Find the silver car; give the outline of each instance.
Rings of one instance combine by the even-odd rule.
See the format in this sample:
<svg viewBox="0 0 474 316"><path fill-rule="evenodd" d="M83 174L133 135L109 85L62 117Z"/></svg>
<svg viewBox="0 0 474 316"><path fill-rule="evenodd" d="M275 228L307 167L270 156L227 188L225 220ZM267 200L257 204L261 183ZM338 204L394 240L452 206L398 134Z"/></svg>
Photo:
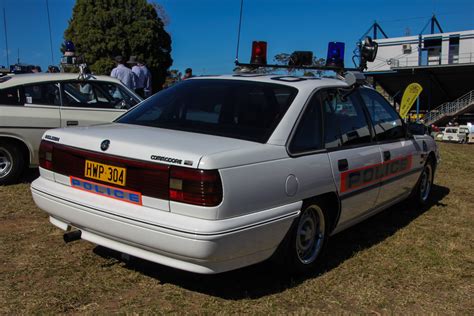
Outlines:
<svg viewBox="0 0 474 316"><path fill-rule="evenodd" d="M11 75L0 77L0 185L16 182L25 168L38 166L38 151L41 137L46 130L53 128L72 126L84 126L112 121L142 100L141 98L115 79L107 76L93 76L78 78L78 74L54 73L41 73L39 74L29 74Z"/></svg>

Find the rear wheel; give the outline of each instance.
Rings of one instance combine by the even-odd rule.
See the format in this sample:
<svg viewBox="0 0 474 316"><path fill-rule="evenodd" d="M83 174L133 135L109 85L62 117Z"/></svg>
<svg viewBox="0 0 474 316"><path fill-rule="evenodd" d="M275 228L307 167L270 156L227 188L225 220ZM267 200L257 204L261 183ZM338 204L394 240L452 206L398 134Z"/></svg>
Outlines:
<svg viewBox="0 0 474 316"><path fill-rule="evenodd" d="M412 198L418 205L423 206L429 202L433 185L434 175L434 163L431 159L427 161L424 167L415 191L413 193Z"/></svg>
<svg viewBox="0 0 474 316"><path fill-rule="evenodd" d="M24 158L20 149L12 144L8 143L0 143L0 185L10 184L16 182L19 178L23 170L24 164Z"/></svg>
<svg viewBox="0 0 474 316"><path fill-rule="evenodd" d="M280 255L287 269L291 272L297 274L307 273L313 269L318 262L318 258L323 250L327 240L328 230L328 220L324 210L319 204L310 203L303 206L302 211L299 217L293 224L291 229L283 243Z"/></svg>

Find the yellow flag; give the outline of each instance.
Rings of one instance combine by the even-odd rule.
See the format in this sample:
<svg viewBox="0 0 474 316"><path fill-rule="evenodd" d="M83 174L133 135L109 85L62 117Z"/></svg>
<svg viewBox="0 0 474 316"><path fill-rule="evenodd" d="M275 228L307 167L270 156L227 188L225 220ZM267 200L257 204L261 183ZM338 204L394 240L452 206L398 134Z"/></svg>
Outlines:
<svg viewBox="0 0 474 316"><path fill-rule="evenodd" d="M421 85L417 83L411 83L411 84L407 86L403 95L402 100L400 107L400 114L401 118L405 119L407 115L416 100L422 91L423 89Z"/></svg>

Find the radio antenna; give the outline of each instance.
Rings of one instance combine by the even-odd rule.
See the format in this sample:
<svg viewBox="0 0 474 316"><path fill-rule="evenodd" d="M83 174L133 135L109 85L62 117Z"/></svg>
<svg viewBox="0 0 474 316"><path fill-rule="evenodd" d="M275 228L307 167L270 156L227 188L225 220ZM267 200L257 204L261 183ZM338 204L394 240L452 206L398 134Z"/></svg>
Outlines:
<svg viewBox="0 0 474 316"><path fill-rule="evenodd" d="M239 19L238 34L237 42L236 53L236 57L235 61L238 62L239 47L240 43L241 26L242 22L243 6L243 4L244 0L241 0L240 7L240 15Z"/></svg>

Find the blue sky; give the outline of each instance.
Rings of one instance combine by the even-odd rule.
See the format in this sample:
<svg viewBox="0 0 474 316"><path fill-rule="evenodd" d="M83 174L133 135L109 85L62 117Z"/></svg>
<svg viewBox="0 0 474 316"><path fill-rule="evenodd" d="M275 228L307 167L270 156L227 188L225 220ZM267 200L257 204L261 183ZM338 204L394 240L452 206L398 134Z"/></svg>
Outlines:
<svg viewBox="0 0 474 316"><path fill-rule="evenodd" d="M346 64L350 64L350 57L356 41L370 26L376 19L390 37L403 36L408 27L412 34L418 34L434 12L437 16L445 32L474 29L474 0L399 0L395 1L381 0L337 0L244 0L244 8L240 52L240 61L249 62L251 40L267 40L269 59L277 53L298 50L311 50L318 56L325 58L328 41L342 41L346 43ZM169 18L170 22L167 28L172 37L172 56L174 60L173 68L182 71L188 67L192 67L195 74L218 74L232 72L235 55L240 0L160 0ZM9 56L10 65L16 62L19 50L21 62L40 65L44 69L52 63L45 0L1 0L0 2L6 13ZM73 0L49 0L53 45L54 64L59 63L60 53L59 49L63 39L63 33L72 14ZM0 65L6 65L6 49L3 23L0 23Z"/></svg>

